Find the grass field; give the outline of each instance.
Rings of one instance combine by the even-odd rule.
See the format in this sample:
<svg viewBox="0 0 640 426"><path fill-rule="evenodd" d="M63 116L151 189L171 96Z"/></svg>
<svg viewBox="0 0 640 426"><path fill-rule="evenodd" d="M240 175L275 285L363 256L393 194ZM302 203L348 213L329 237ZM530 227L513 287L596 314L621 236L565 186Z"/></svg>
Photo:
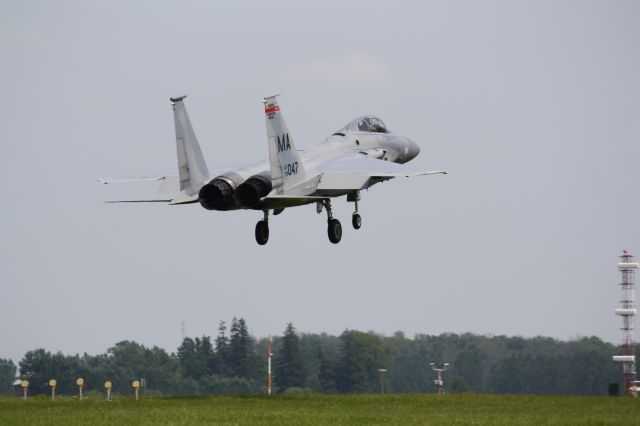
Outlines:
<svg viewBox="0 0 640 426"><path fill-rule="evenodd" d="M477 394L434 395L375 395L267 397L262 396L160 397L140 399L122 398L109 402L95 398L84 399L66 398L52 401L44 397L34 397L26 401L16 398L0 397L0 424L21 425L77 424L93 425L135 424L140 425L183 425L216 424L232 425L263 424L283 425L348 424L370 425L381 424L404 425L443 424L560 424L640 424L640 401L626 398L596 397L509 396Z"/></svg>

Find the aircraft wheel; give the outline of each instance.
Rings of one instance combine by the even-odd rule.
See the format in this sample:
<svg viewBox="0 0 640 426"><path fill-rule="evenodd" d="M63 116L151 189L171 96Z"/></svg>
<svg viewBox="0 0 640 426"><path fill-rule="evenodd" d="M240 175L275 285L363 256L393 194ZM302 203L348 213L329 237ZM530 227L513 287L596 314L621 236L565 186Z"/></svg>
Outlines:
<svg viewBox="0 0 640 426"><path fill-rule="evenodd" d="M262 221L257 222L255 230L255 236L256 240L259 245L264 245L268 242L269 236L269 231L268 222L264 220L260 220Z"/></svg>
<svg viewBox="0 0 640 426"><path fill-rule="evenodd" d="M342 235L342 230L341 223L336 219L330 219L328 222L328 236L330 241L335 244L339 243L341 239Z"/></svg>
<svg viewBox="0 0 640 426"><path fill-rule="evenodd" d="M362 225L362 221L361 217L358 213L354 213L352 216L352 224L354 229L360 229Z"/></svg>

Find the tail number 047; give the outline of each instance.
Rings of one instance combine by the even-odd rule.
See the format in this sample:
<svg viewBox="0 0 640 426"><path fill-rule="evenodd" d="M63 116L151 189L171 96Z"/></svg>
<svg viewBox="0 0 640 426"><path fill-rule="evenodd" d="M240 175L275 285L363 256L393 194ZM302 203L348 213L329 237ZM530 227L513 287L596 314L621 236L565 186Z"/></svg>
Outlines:
<svg viewBox="0 0 640 426"><path fill-rule="evenodd" d="M297 174L298 168L298 162L293 162L295 163L290 163L283 166L283 173L285 176L289 176Z"/></svg>

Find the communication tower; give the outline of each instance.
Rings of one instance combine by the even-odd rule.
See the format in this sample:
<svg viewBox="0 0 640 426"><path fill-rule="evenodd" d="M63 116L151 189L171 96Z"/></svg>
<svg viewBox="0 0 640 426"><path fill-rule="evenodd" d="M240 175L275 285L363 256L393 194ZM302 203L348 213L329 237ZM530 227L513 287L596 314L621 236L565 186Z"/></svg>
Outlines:
<svg viewBox="0 0 640 426"><path fill-rule="evenodd" d="M445 394L444 387L444 382L442 378L442 373L447 370L450 364L445 362L441 368L437 368L437 364L433 361L430 365L432 369L436 374L436 378L434 381L436 388L436 394Z"/></svg>
<svg viewBox="0 0 640 426"><path fill-rule="evenodd" d="M623 369L623 391L625 396L637 397L637 393L635 357L636 348L635 333L635 318L636 314L635 297L635 269L638 269L639 264L634 262L634 257L624 249L621 260L618 264L618 268L621 273L621 280L620 284L622 292L621 308L615 309L615 314L621 316L623 321L623 327L621 328L623 336L620 355L613 356L614 361L622 363Z"/></svg>
<svg viewBox="0 0 640 426"><path fill-rule="evenodd" d="M272 340L271 335L269 335L268 342L267 352L268 362L268 369L267 376L268 374L267 383L267 394L270 395L272 394L272 374L271 369L273 352L272 354Z"/></svg>

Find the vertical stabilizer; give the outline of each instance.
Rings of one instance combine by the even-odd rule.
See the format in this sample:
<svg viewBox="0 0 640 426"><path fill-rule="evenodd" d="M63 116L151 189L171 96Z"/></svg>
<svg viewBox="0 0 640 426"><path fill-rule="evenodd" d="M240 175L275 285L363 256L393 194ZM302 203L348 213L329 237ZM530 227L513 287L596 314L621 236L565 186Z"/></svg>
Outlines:
<svg viewBox="0 0 640 426"><path fill-rule="evenodd" d="M305 180L305 173L303 165L281 111L276 96L267 97L263 101L266 118L266 122L272 178L274 187L282 186L282 190L286 190Z"/></svg>
<svg viewBox="0 0 640 426"><path fill-rule="evenodd" d="M174 113L176 140L179 171L180 190L189 193L193 193L197 192L210 176L198 141L193 129L183 101L186 96L170 98Z"/></svg>

